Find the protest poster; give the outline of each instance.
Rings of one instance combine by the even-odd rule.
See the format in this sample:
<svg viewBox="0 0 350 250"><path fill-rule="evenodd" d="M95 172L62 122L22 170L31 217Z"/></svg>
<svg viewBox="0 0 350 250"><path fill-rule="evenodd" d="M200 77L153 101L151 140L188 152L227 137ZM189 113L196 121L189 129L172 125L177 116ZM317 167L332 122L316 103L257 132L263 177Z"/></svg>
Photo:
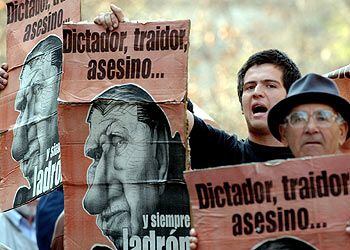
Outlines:
<svg viewBox="0 0 350 250"><path fill-rule="evenodd" d="M64 74L59 99L59 119L63 183L65 195L65 249L90 249L100 246L105 246L115 249L188 249L190 222L188 193L182 174L186 167L186 125L187 61L189 45L189 21L171 21L167 22L135 23L121 23L117 30L107 31L102 27L92 24L64 24L63 36Z"/></svg>
<svg viewBox="0 0 350 250"><path fill-rule="evenodd" d="M326 74L324 75L335 81L338 87L340 92L343 97L350 101L350 65L346 65L348 66L342 67ZM350 139L348 139L344 144L342 147L343 152L348 153L350 153Z"/></svg>
<svg viewBox="0 0 350 250"><path fill-rule="evenodd" d="M193 222L200 239L198 249L202 250L209 249L277 249L272 247L277 245L286 247L291 243L293 247L287 249L350 249L350 238L345 231L346 223L350 218L349 200L350 176L349 166L350 155L344 155L275 161L223 167L201 170L187 171L184 175L188 187L193 215Z"/></svg>
<svg viewBox="0 0 350 250"><path fill-rule="evenodd" d="M22 0L7 2L7 30L6 34L7 52L7 62L9 66L9 83L7 88L0 93L0 148L1 152L0 159L0 210L6 210L23 204L49 191L62 184L60 158L60 150L57 123L57 100L62 72L62 26L65 21L80 21L80 0Z"/></svg>

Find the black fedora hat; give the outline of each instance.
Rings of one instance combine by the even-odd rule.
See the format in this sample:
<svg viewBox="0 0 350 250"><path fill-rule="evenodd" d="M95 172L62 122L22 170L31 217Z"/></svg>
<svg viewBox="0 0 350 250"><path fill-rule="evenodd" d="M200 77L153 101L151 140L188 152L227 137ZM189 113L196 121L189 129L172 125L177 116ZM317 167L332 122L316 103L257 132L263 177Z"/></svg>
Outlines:
<svg viewBox="0 0 350 250"><path fill-rule="evenodd" d="M293 83L289 90L287 97L279 102L269 111L268 118L268 124L270 131L274 137L280 141L281 139L279 131L279 125L284 123L285 118L293 108L301 104L316 103L327 104L341 114L345 121L350 125L350 103L345 99L340 96L339 91L334 81L330 79L314 73L310 73ZM348 139L350 135L350 130L347 135Z"/></svg>

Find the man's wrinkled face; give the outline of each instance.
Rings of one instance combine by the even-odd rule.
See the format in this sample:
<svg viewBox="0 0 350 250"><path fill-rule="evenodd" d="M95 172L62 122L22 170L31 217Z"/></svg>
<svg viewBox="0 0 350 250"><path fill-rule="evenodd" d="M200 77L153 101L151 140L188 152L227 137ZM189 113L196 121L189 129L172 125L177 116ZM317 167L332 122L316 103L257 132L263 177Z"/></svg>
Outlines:
<svg viewBox="0 0 350 250"><path fill-rule="evenodd" d="M90 132L85 145L85 154L93 160L88 170L88 182L89 186L83 201L84 207L90 214L97 215L97 224L104 234L110 238L119 249L122 245L122 229L127 228L130 235L140 234L141 230L143 226L142 215L149 214L155 210L159 199L159 189L157 183L159 179L159 165L156 158L156 143L151 143L156 140L156 135L147 124L137 120L137 105L120 104L114 107L109 111L104 114L99 109L94 109L90 117Z"/></svg>
<svg viewBox="0 0 350 250"><path fill-rule="evenodd" d="M288 123L280 126L281 139L284 144L290 148L295 157L312 156L317 156L321 155L334 154L339 152L339 147L345 142L348 130L348 126L346 122L337 122L334 118L328 128L320 125L321 119L319 123L314 117L310 117L305 126L299 127L293 127ZM326 110L330 111L336 116L336 111L330 106L323 104L303 104L292 109L290 113L301 111L307 112L308 116L320 110Z"/></svg>
<svg viewBox="0 0 350 250"><path fill-rule="evenodd" d="M24 175L30 179L32 178L35 165L43 168L45 161L45 155L46 149L52 146L52 138L57 134L56 124L52 124L52 117L57 111L57 100L60 77L60 73L57 68L51 64L51 53L46 53L38 56L24 66L20 82L20 88L16 96L15 105L16 110L20 112L16 122L16 126L14 130L14 136L12 148L12 156L17 161L21 161L21 168Z"/></svg>
<svg viewBox="0 0 350 250"><path fill-rule="evenodd" d="M267 115L269 110L278 102L286 97L286 90L283 85L283 73L278 67L272 64L262 64L260 65L255 65L248 69L245 75L244 80L242 99L242 109L250 132L261 134L262 133L269 133L267 122Z"/></svg>

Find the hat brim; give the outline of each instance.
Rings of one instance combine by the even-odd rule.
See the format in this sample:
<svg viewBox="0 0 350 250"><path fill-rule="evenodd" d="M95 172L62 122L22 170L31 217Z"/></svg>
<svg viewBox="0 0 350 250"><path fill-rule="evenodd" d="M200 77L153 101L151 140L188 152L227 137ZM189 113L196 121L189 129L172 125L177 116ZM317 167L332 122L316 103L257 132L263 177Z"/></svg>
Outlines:
<svg viewBox="0 0 350 250"><path fill-rule="evenodd" d="M281 142L281 138L279 130L279 126L284 123L284 119L290 112L293 108L299 105L311 103L317 103L329 105L329 106L334 108L338 112L339 112L346 122L350 125L350 103L345 99L341 97L332 94L316 92L308 92L291 96L284 99L278 103L269 111L268 118L268 124L271 134L277 139ZM350 131L348 131L347 138L348 139L350 135Z"/></svg>

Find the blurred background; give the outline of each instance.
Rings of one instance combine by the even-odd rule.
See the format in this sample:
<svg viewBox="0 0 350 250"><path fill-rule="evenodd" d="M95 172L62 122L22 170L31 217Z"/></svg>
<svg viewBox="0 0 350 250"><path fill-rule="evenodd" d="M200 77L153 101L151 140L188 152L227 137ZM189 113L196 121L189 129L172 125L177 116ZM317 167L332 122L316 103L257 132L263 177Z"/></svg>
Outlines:
<svg viewBox="0 0 350 250"><path fill-rule="evenodd" d="M189 61L189 97L211 116L225 131L237 133L241 137L245 137L247 133L237 96L236 87L236 74L240 67L248 58L251 54L264 49L276 48L285 52L297 63L303 74L308 72L325 73L349 64L350 60L350 0L283 0L251 0L247 1L237 0L202 0L198 1L178 0L165 1L161 0L119 0L113 2L124 10L127 17L131 20L149 21L160 20L191 19L191 27ZM99 0L82 0L82 20L92 20L98 13L108 11L111 1ZM5 39L6 9L6 0L0 0L0 62L6 61L6 43Z"/></svg>

